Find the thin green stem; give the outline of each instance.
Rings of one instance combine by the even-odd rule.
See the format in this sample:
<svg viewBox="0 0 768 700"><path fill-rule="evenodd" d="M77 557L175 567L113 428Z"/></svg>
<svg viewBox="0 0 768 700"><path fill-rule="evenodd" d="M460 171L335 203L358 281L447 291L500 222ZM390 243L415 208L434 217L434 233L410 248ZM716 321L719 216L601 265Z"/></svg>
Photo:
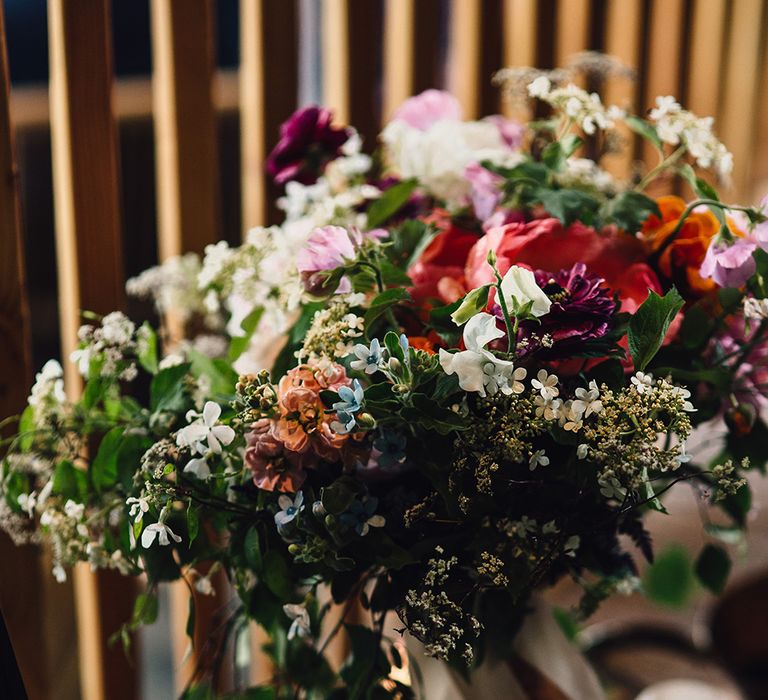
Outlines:
<svg viewBox="0 0 768 700"><path fill-rule="evenodd" d="M684 144L667 157L662 159L652 170L647 173L635 187L634 190L640 192L647 188L650 183L663 172L675 164L686 151Z"/></svg>
<svg viewBox="0 0 768 700"><path fill-rule="evenodd" d="M502 278L494 263L490 263L493 270L497 281L495 285L498 299L502 312L506 328L508 341L507 350L507 356L511 355L515 351L517 332L519 323L516 317L513 325L508 309L507 304L501 289Z"/></svg>

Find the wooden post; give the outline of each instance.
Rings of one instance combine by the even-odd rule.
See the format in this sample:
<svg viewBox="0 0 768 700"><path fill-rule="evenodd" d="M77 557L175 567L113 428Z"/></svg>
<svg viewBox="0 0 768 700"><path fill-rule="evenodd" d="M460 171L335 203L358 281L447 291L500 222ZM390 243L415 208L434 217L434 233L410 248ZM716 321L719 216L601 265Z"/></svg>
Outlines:
<svg viewBox="0 0 768 700"><path fill-rule="evenodd" d="M505 67L536 67L537 49L537 5L536 0L504 0L503 13L503 54ZM509 117L524 122L531 118L532 110L526 101L514 101L502 95L502 109L504 114Z"/></svg>
<svg viewBox="0 0 768 700"><path fill-rule="evenodd" d="M189 251L203 253L204 246L217 240L219 233L217 126L212 96L214 69L212 0L151 0L151 17L153 65L153 103L155 134L159 252L161 260Z"/></svg>
<svg viewBox="0 0 768 700"><path fill-rule="evenodd" d="M559 67L564 66L573 55L588 48L589 42L591 11L591 0L560 0L557 9L555 64Z"/></svg>
<svg viewBox="0 0 768 700"><path fill-rule="evenodd" d="M278 140L280 124L288 118L297 106L298 84L298 14L295 0L277 3L266 0L240 0L240 57L241 176L243 233L255 226L279 222L279 213L274 204L279 192L267 180L264 165L268 153Z"/></svg>
<svg viewBox="0 0 768 700"><path fill-rule="evenodd" d="M107 0L48 0L51 130L58 273L63 356L67 358L76 345L81 308L104 314L124 306L124 279L120 225L116 131L111 104L112 70L110 13ZM136 583L111 571L92 574L85 563L74 569L82 696L89 700L115 697L116 691L124 698L136 697L138 687L134 666L119 646L107 647L107 638L130 618ZM70 397L80 392L81 380L68 361L65 379Z"/></svg>

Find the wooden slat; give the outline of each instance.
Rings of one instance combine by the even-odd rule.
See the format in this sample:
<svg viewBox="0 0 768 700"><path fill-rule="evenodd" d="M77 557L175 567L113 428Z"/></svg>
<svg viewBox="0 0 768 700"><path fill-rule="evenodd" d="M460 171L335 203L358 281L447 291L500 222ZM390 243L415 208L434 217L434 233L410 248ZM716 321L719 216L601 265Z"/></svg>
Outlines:
<svg viewBox="0 0 768 700"><path fill-rule="evenodd" d="M723 48L725 36L728 26L726 19L727 0L696 0L693 8L690 47L690 56L688 62L686 101L687 108L702 116L718 116L724 64Z"/></svg>
<svg viewBox="0 0 768 700"><path fill-rule="evenodd" d="M119 220L117 146L111 102L112 71L110 18L107 0L50 0L48 6L51 130L60 314L63 353L66 358L75 347L81 308L103 313L122 308L124 279ZM119 647L107 648L107 639L131 614L134 582L108 571L93 575L85 564L75 568L80 666L83 698L95 700L107 697L117 687L125 698L136 697L138 685L132 664ZM69 362L65 380L70 396L79 393L81 381Z"/></svg>
<svg viewBox="0 0 768 700"><path fill-rule="evenodd" d="M749 201L757 202L768 193L768 40L763 47L762 66L761 66L758 91L759 95L758 113L757 117L758 121L754 164L752 176L754 184Z"/></svg>
<svg viewBox="0 0 768 700"><path fill-rule="evenodd" d="M573 55L588 48L590 27L591 0L559 0L557 8L555 62L557 66L564 66Z"/></svg>
<svg viewBox="0 0 768 700"><path fill-rule="evenodd" d="M750 196L757 121L759 74L761 63L761 53L766 17L764 2L760 0L740 0L732 4L732 9L723 106L719 132L726 145L733 154L735 163L733 175L733 186L730 196L737 200Z"/></svg>
<svg viewBox="0 0 768 700"><path fill-rule="evenodd" d="M408 97L429 88L439 88L442 83L439 59L441 8L439 0L388 0L385 5L384 38L383 114L385 121L391 117L395 109Z"/></svg>
<svg viewBox="0 0 768 700"><path fill-rule="evenodd" d="M649 32L647 55L645 69L645 89L640 109L642 113L653 106L656 96L680 96L682 47L685 0L652 0L649 26L645 31ZM654 166L659 159L652 145L645 143L643 147L643 159L648 167Z"/></svg>
<svg viewBox="0 0 768 700"><path fill-rule="evenodd" d="M17 175L9 101L10 84L3 7L0 3L0 329L0 417L19 414L24 407L27 388L31 381L29 321L25 284L23 244L21 234ZM45 578L51 574L43 570L40 549L32 546L16 547L5 533L0 532L0 555L5 571L15 574L0 576L0 609L6 620L9 635L28 696L33 700L42 700L50 695L53 669L48 651L45 619L45 611L49 602L45 596ZM70 680L70 690L77 692L77 678L64 678L63 688ZM0 436L6 438L9 431L4 430Z"/></svg>
<svg viewBox="0 0 768 700"><path fill-rule="evenodd" d="M269 152L278 140L279 126L297 108L298 78L298 16L296 2L275 3L268 0L240 0L240 92L242 205L243 233L254 226L279 222L279 214L274 204L278 193L265 176L264 162Z"/></svg>
<svg viewBox="0 0 768 700"><path fill-rule="evenodd" d="M162 260L188 251L202 252L206 244L217 241L219 230L218 166L216 120L212 98L214 67L212 0L151 0L151 25L153 64L153 95L154 103L159 253Z"/></svg>
<svg viewBox="0 0 768 700"><path fill-rule="evenodd" d="M537 25L538 17L536 0L504 0L503 9L503 59L505 67L536 67L537 49ZM502 109L505 116L524 122L531 118L531 111L526 102L507 99L502 97Z"/></svg>
<svg viewBox="0 0 768 700"><path fill-rule="evenodd" d="M471 119L479 117L481 108L481 93L478 79L481 71L482 21L482 0L454 0L451 6L448 63L448 89L457 97L463 108L464 118Z"/></svg>
<svg viewBox="0 0 768 700"><path fill-rule="evenodd" d="M606 53L620 59L627 67L638 70L640 65L641 55L642 19L642 0L614 0L608 4L605 28L604 43ZM624 109L636 111L637 82L625 77L615 76L607 79L604 89L604 100L606 104L614 104ZM616 177L627 178L631 173L631 169L634 158L635 134L622 124L616 127L626 145L621 153L608 156L603 159L602 165Z"/></svg>
<svg viewBox="0 0 768 700"><path fill-rule="evenodd" d="M322 5L322 34L323 103L333 110L337 123L352 125L361 133L367 150L374 149L381 122L381 107L378 87L381 52L381 25L383 18L383 0L325 0Z"/></svg>

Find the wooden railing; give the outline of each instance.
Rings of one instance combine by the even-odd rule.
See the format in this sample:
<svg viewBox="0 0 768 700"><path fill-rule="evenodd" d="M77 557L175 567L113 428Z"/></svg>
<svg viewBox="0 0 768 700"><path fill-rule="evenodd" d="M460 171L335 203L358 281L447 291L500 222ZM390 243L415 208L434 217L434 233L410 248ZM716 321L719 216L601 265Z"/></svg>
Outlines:
<svg viewBox="0 0 768 700"><path fill-rule="evenodd" d="M32 89L11 90L1 21L0 172L0 415L12 414L22 407L30 380L29 327L24 284L24 255L13 144L15 132L51 129L58 278L63 357L74 347L80 308L103 312L124 306L119 160L115 133L116 119L143 114L154 118L159 257L198 250L221 236L216 119L222 106L240 111L240 183L243 229L276 219L272 191L261 166L281 122L296 106L299 81L299 4L290 0L240 0L240 76L215 72L211 0L151 0L153 74L150 83L132 80L115 84L111 58L110 4L108 0L49 0L50 84L46 95ZM639 74L635 82L612 78L602 88L607 100L645 110L657 94L676 94L692 111L717 117L719 133L737 160L732 195L746 201L768 188L768 52L766 48L767 0L318 0L321 4L323 99L341 121L356 125L372 148L377 130L404 98L428 87L446 87L458 96L468 117L515 109L501 102L490 75L505 65L555 66L585 48L615 54ZM15 549L0 536L0 600L31 698L134 698L138 694L137 664L106 644L107 637L128 617L135 582L78 568L73 589L52 584L42 555L30 548ZM186 589L173 590L174 646L178 664L185 648ZM213 605L198 613L196 639L207 637ZM625 175L631 167L632 156L612 159L610 170ZM67 374L68 391L79 391L78 377ZM176 668L177 687L181 688L189 674ZM265 677L255 658L253 677Z"/></svg>

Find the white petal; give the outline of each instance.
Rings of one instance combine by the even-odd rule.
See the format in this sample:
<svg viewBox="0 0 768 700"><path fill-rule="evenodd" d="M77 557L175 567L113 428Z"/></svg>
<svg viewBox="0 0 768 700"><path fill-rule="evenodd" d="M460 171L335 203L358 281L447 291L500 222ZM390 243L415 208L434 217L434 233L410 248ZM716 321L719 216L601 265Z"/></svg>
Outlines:
<svg viewBox="0 0 768 700"><path fill-rule="evenodd" d="M463 335L465 345L467 349L477 351L486 346L490 341L501 338L505 335L504 331L498 328L496 318L489 314L482 312L472 317L466 324Z"/></svg>
<svg viewBox="0 0 768 700"><path fill-rule="evenodd" d="M185 466L183 471L186 473L191 473L199 479L204 480L210 477L210 469L205 458L201 457L190 460Z"/></svg>
<svg viewBox="0 0 768 700"><path fill-rule="evenodd" d="M206 426L210 427L214 426L221 414L221 408L216 402L208 401L205 405L203 411L203 419Z"/></svg>
<svg viewBox="0 0 768 700"><path fill-rule="evenodd" d="M386 521L384 517L376 513L367 520L367 524L371 526L376 528L384 526Z"/></svg>
<svg viewBox="0 0 768 700"><path fill-rule="evenodd" d="M144 548L149 548L153 543L157 534L157 527L154 525L148 525L144 530L141 537L141 543Z"/></svg>
<svg viewBox="0 0 768 700"><path fill-rule="evenodd" d="M212 428L211 433L225 446L230 444L235 439L235 431L230 426L220 425Z"/></svg>
<svg viewBox="0 0 768 700"><path fill-rule="evenodd" d="M465 391L478 392L481 396L485 397L484 378L484 367L489 360L479 353L468 350L456 353L449 353L441 348L439 359L441 365L447 374L456 374L459 380L460 387Z"/></svg>
<svg viewBox="0 0 768 700"><path fill-rule="evenodd" d="M278 502L279 507L280 506L281 510L285 510L293 505L292 499L288 496L283 494L279 497ZM284 605L284 610L286 607Z"/></svg>

